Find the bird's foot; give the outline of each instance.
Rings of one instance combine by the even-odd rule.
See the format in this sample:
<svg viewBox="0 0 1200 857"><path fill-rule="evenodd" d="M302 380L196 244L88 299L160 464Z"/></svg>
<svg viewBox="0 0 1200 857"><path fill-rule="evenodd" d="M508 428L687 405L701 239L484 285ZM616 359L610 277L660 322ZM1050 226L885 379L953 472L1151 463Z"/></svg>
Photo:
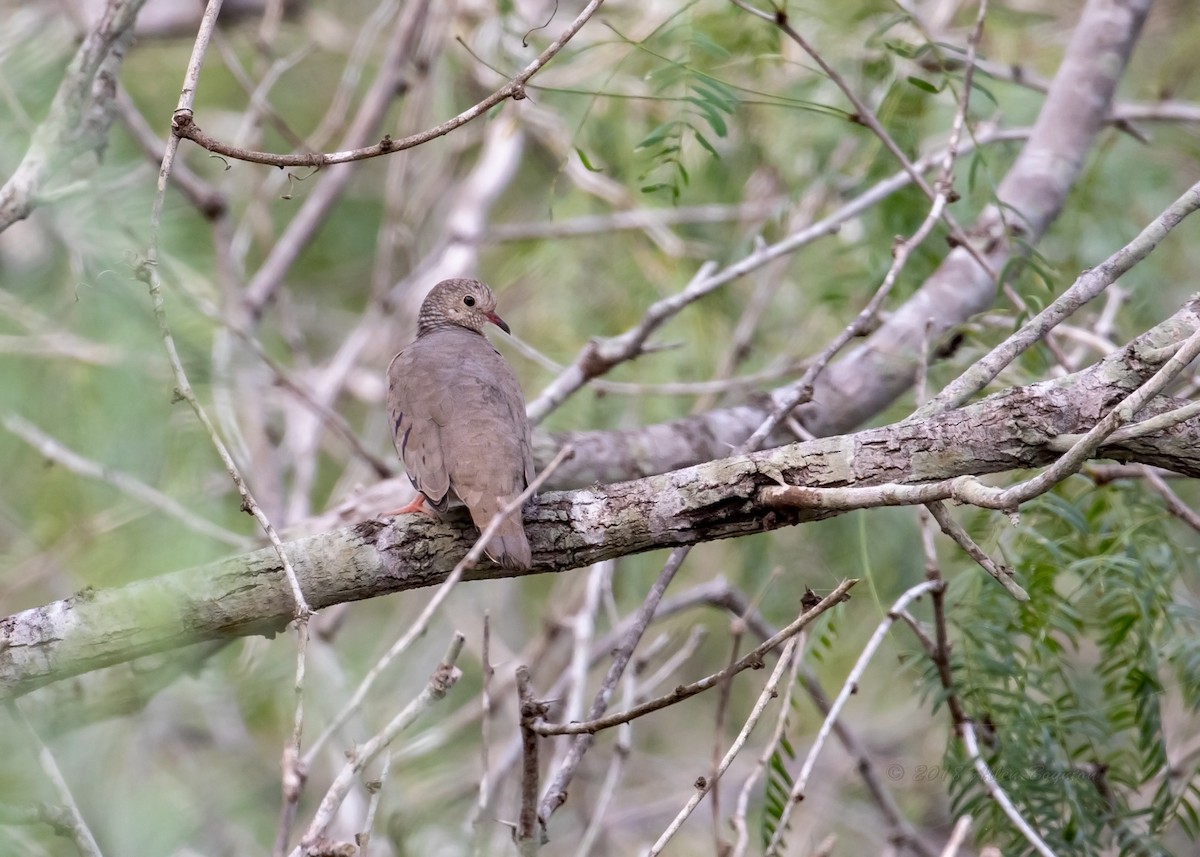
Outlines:
<svg viewBox="0 0 1200 857"><path fill-rule="evenodd" d="M422 513L432 518L436 518L436 514L426 503L426 497L419 491L416 495L409 503L402 507L381 513L382 516L392 517L402 515L416 513Z"/></svg>

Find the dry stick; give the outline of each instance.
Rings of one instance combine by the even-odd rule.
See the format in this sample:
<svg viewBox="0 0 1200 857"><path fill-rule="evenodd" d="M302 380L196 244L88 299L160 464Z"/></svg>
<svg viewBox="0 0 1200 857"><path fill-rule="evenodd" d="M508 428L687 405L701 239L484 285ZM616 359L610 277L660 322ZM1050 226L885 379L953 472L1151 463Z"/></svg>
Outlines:
<svg viewBox="0 0 1200 857"><path fill-rule="evenodd" d="M966 721L960 727L964 744L975 769L990 796L999 804L1003 812L1037 852L1044 857L1057 857L1054 853L1021 815L1005 792L981 755L973 723Z"/></svg>
<svg viewBox="0 0 1200 857"><path fill-rule="evenodd" d="M29 739L37 750L39 764L54 788L62 805L63 811L56 814L64 828L61 832L71 838L79 852L86 857L102 857L102 853L94 837L80 811L52 753L26 718L18 703L14 702L7 706L10 715L27 734Z"/></svg>
<svg viewBox="0 0 1200 857"><path fill-rule="evenodd" d="M309 618L312 612L305 599L297 577L281 541L267 517L255 501L223 441L193 392L179 357L166 317L165 305L158 273L159 233L168 180L178 150L179 138L173 135L166 144L151 215L151 238L146 261L139 269L139 275L148 285L158 326L176 382L176 393L187 401L208 434L241 496L244 508L258 520L279 557L295 603L295 625L297 633L297 652L295 678L295 712L292 737L283 752L283 803L276 849L279 853L279 838L286 840L286 829L303 785L304 772L296 767L303 727L303 693ZM202 63L214 30L222 0L210 0L201 22L187 69L177 109L191 111Z"/></svg>
<svg viewBox="0 0 1200 857"><path fill-rule="evenodd" d="M712 603L708 594L713 584L706 584L695 587L677 598L664 600L651 618L657 620L665 619L696 606ZM618 645L636 625L637 617L632 617L623 623L614 617L612 624L614 629L593 645L590 660L591 665L597 664L605 657L611 655ZM700 640L696 635L692 635L682 649L666 661L654 675L644 683L649 687L653 686L652 682L662 681L685 657L690 657ZM556 699L565 694L569 686L570 675L564 672L545 694L545 698ZM511 744L493 779L499 781L515 762L519 749ZM638 700L630 698L629 706ZM622 735L622 727L618 727L618 735ZM729 609L725 604L719 604L722 608ZM725 591L726 586L722 584L720 588ZM635 661L635 673L639 669ZM769 632L762 637L770 636ZM745 598L740 603L745 604Z"/></svg>
<svg viewBox="0 0 1200 857"><path fill-rule="evenodd" d="M676 597L664 600L655 615L655 620L662 620L699 606L713 606L737 615L748 609L745 596L725 597L734 592L724 582L716 581L695 586ZM442 723L451 723L451 728L424 744L417 750L410 746L399 752L401 761L406 763L445 746L454 734L470 725L484 711L491 712L491 704L485 709L480 706L480 712L464 717L457 715L445 719ZM615 647L625 629L620 622L613 620L614 629L592 645L589 666L594 666ZM564 673L546 693L546 698L558 698L565 693L567 678ZM504 695L512 683L503 677L497 686L492 688L491 699L495 701ZM766 628L751 615L749 619L756 634L764 639L772 635L775 630ZM663 680L667 675L661 667L646 683ZM537 654L521 655L524 662L537 662L542 660ZM675 669L674 656L664 666L671 665ZM688 649L693 644L690 638L684 648Z"/></svg>
<svg viewBox="0 0 1200 857"><path fill-rule="evenodd" d="M361 833L356 838L356 844L358 848L358 854L365 855L369 853L369 843L374 822L381 799L384 785L386 784L392 762L392 754L390 750L384 753L384 758L378 778L365 784L370 794L370 798Z"/></svg>
<svg viewBox="0 0 1200 857"><path fill-rule="evenodd" d="M958 544L967 555L998 581L1003 588L1019 601L1026 601L1030 598L1023 588L1014 581L1012 569L1002 563L995 561L974 541L966 531L955 519L942 501L932 501L926 507L945 534Z"/></svg>
<svg viewBox="0 0 1200 857"><path fill-rule="evenodd" d="M518 851L521 857L536 857L545 836L543 827L538 823L537 800L539 773L538 750L538 735L532 725L546 713L546 704L536 700L533 695L528 666L522 665L516 669L519 709L519 721L522 743L522 766L520 807L515 835Z"/></svg>
<svg viewBox="0 0 1200 857"><path fill-rule="evenodd" d="M668 586L691 550L685 546L673 550L634 617L631 625L621 639L620 646L612 653L612 661L589 710L589 718L597 719L606 709L616 686L653 616ZM576 736L570 744L563 761L543 795L538 812L539 819L544 827L555 810L566 801L567 787L593 740L593 734L584 733Z"/></svg>
<svg viewBox="0 0 1200 857"><path fill-rule="evenodd" d="M772 758L784 737L791 708L792 694L796 685L806 637L802 634L791 654L788 680L784 685L783 696L771 736L762 749L753 768L742 784L730 822L736 834L736 839L729 857L744 857L749 843L747 818L751 793L759 779L765 774Z"/></svg>
<svg viewBox="0 0 1200 857"><path fill-rule="evenodd" d="M720 766L722 757L721 752L726 726L726 718L733 687L733 676L729 675L718 686L712 740L709 777L711 798L709 802L713 841L713 853L719 855L727 852L730 846L723 838L720 824L721 814ZM735 663L746 628L745 623L736 618L731 623L729 638L730 648L728 662L729 668Z"/></svg>
<svg viewBox="0 0 1200 857"><path fill-rule="evenodd" d="M302 765L309 766L323 746L359 708L374 683L390 663L407 649L418 638L424 634L434 614L466 572L474 566L483 555L485 547L507 517L522 506L560 465L574 454L573 448L567 444L522 493L503 507L490 521L472 547L439 587L422 612L404 635L384 654L364 677L348 701L316 740L312 744L302 760Z"/></svg>
<svg viewBox="0 0 1200 857"><path fill-rule="evenodd" d="M356 778L377 755L388 747L398 734L409 726L423 713L443 698L462 675L455 665L464 646L465 636L456 631L446 653L420 694L399 712L380 732L354 751L351 758L338 774L322 799L313 819L299 845L290 852L290 857L306 855L323 835Z"/></svg>
<svg viewBox="0 0 1200 857"><path fill-rule="evenodd" d="M591 663L592 645L595 632L595 617L601 607L602 597L615 567L615 561L607 560L594 564L588 571L583 602L572 618L561 623L568 625L574 640L570 662L566 671L567 683L566 702L561 708L561 719L570 720L583 718L587 692L587 675ZM561 762L560 756L564 749L560 746L550 758L548 770L556 768ZM556 699L563 694L555 694Z"/></svg>
<svg viewBox="0 0 1200 857"><path fill-rule="evenodd" d="M924 505L918 512L921 535L926 557L927 577L940 576L936 560L936 552L930 520L935 519L943 531L962 547L964 551L999 582L1011 594L1019 601L1028 601L1028 595L1012 578L1012 571L1006 567L996 563L972 540L967 532L957 523L940 500ZM922 344L922 354L918 369L918 377L915 387L917 403L923 403L926 395L928 360L928 340L929 324Z"/></svg>
<svg viewBox="0 0 1200 857"><path fill-rule="evenodd" d="M292 737L284 748L281 762L282 778L282 797L280 814L272 857L281 857L286 852L299 801L307 779L309 767L301 762L300 753L304 717L303 694L306 672L306 657L310 626L307 616L295 621L297 640L297 656L294 685L296 701Z"/></svg>
<svg viewBox="0 0 1200 857"><path fill-rule="evenodd" d="M1046 854L1049 850L1041 839L1024 820L1002 792L993 792L992 784L999 788L979 753L977 745L972 749L974 738L974 728L955 689L945 608L945 585L933 545L932 527L925 509L922 509L922 539L925 552L927 581L937 584L931 593L934 621L934 638L930 638L918 621L905 610L901 614L923 645L934 664L945 695L946 704L957 733L964 742L980 776L990 794L1000 802L1005 812L1027 839L1039 853ZM966 739L969 731L971 740Z"/></svg>
<svg viewBox="0 0 1200 857"><path fill-rule="evenodd" d="M336 152L299 154L279 154L247 150L226 144L208 136L195 125L191 111L177 111L173 119L176 134L192 140L207 150L234 159L280 167L297 166L321 167L363 160L415 147L447 134L485 113L498 104L509 99L520 100L526 97L525 84L539 71L569 42L598 9L604 0L591 0L560 36L545 49L519 73L501 87L473 106L433 128L397 139L388 135L375 145Z"/></svg>
<svg viewBox="0 0 1200 857"><path fill-rule="evenodd" d="M896 601L882 622L878 625L848 676L826 716L794 782L787 801L784 806L775 831L765 851L765 857L770 857L777 853L792 810L797 803L802 800L817 757L827 741L834 724L850 696L857 691L858 685L867 666L880 646L898 615L909 603L940 586L940 582L924 581L903 593Z"/></svg>
<svg viewBox="0 0 1200 857"><path fill-rule="evenodd" d="M156 318L177 385L176 394L187 401L208 433L237 488L246 508L259 522L278 553L296 605L296 620L306 620L311 613L305 600L293 568L274 529L255 502L245 482L206 413L197 400L181 363L174 340L166 321L165 304L157 271L158 263L159 232L167 182L175 160L179 139L173 136L166 145L151 215L151 240L146 260L137 273L149 286ZM181 109L189 108L193 102L201 65L221 6L221 0L209 0L191 56L179 102Z"/></svg>
<svg viewBox="0 0 1200 857"><path fill-rule="evenodd" d="M710 778L700 778L696 781L694 793L683 808L647 853L649 857L660 854L706 794L717 786L720 778L732 762L741 752L751 732L758 722L770 701L778 696L777 689L790 661L794 656L797 642L794 638L788 640L768 681L764 687L738 735Z"/></svg>
<svg viewBox="0 0 1200 857"><path fill-rule="evenodd" d="M541 736L593 734L675 704L713 687L747 669L761 667L765 655L800 632L827 610L846 599L846 593L857 583L858 579L848 579L841 582L831 593L784 628L729 666L698 681L677 687L670 693L645 702L625 711L588 721L565 724L537 723L534 728Z"/></svg>
<svg viewBox="0 0 1200 857"><path fill-rule="evenodd" d="M126 473L95 462L66 447L21 417L14 414L0 416L0 424L8 431L26 442L46 459L62 466L73 474L105 482L149 507L172 517L193 531L243 550L251 542L246 537L233 532L193 512L168 495Z"/></svg>
<svg viewBox="0 0 1200 857"><path fill-rule="evenodd" d="M1148 256L1182 220L1200 207L1200 182L1190 188L1148 225L1131 241L1098 266L1086 271L1054 302L973 365L912 415L917 418L923 418L957 408L983 388L1027 349L1043 339L1051 329L1101 293L1119 277Z"/></svg>
<svg viewBox="0 0 1200 857"><path fill-rule="evenodd" d="M480 749L481 767L477 807L480 818L490 802L489 783L489 767L491 708L491 684L495 672L490 659L490 638L491 634L490 611L485 609L483 615L482 629L481 680L482 687L480 696L481 710L481 745Z"/></svg>
<svg viewBox="0 0 1200 857"><path fill-rule="evenodd" d="M603 827L605 815L615 795L624 767L632 752L632 725L627 723L618 727L612 756L605 776L592 807L592 816L581 838L574 857L588 857ZM627 673L622 683L622 699L627 707L633 704L636 691L634 675Z"/></svg>
<svg viewBox="0 0 1200 857"><path fill-rule="evenodd" d="M1152 468L1142 466L1144 477L1157 492L1163 497L1169 511L1194 529L1200 532L1200 516L1177 495L1167 484L1161 475Z"/></svg>
<svg viewBox="0 0 1200 857"><path fill-rule="evenodd" d="M941 853L940 857L955 857L965 841L972 823L972 817L968 814L960 817L953 828L951 835L944 849Z"/></svg>

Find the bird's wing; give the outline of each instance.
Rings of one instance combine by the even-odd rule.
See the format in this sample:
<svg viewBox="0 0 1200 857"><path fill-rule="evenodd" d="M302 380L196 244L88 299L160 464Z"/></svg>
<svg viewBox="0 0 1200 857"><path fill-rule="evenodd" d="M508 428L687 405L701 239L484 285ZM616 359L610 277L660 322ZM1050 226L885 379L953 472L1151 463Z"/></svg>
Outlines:
<svg viewBox="0 0 1200 857"><path fill-rule="evenodd" d="M519 494L527 486L532 463L530 432L519 383L505 360L484 338L468 335L455 345L454 390L451 417L441 434L451 488L476 515L476 507L486 504L490 509L498 500L501 506ZM485 527L491 514L475 522Z"/></svg>
<svg viewBox="0 0 1200 857"><path fill-rule="evenodd" d="M416 342L394 357L389 367L387 401L389 420L395 446L412 484L436 509L445 510L449 499L450 479L443 453L441 430L446 421L444 391L438 389L437 379L431 378L425 365L428 361Z"/></svg>

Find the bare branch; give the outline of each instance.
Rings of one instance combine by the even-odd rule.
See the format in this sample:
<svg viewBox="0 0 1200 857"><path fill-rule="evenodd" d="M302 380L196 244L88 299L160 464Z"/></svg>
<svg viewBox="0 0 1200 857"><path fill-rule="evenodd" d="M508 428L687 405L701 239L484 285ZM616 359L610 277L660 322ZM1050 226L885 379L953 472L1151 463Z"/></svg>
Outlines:
<svg viewBox="0 0 1200 857"><path fill-rule="evenodd" d="M276 154L248 150L226 144L205 134L195 123L190 109L178 109L173 119L173 134L191 140L207 150L234 159L278 167L297 166L322 167L353 162L412 148L446 135L482 115L498 104L509 99L518 100L525 98L525 84L562 50L600 6L604 0L591 0L564 32L510 81L476 104L433 128L397 139L388 135L374 145L327 153Z"/></svg>
<svg viewBox="0 0 1200 857"><path fill-rule="evenodd" d="M456 632L445 655L418 696L407 705L376 735L355 750L351 758L339 773L321 801L300 845L291 851L291 857L300 857L310 851L323 835L338 808L348 793L355 779L394 739L423 713L444 698L461 676L456 664L466 638Z"/></svg>
<svg viewBox="0 0 1200 857"><path fill-rule="evenodd" d="M794 781L788 799L785 803L775 831L764 852L767 857L777 853L792 810L803 797L817 757L823 748L835 723L848 699L856 690L866 667L883 641L896 617L908 604L942 584L934 581L926 581L905 591L892 606L884 620L878 626L854 665L824 720Z"/></svg>
<svg viewBox="0 0 1200 857"><path fill-rule="evenodd" d="M107 144L108 127L111 122L117 75L124 55L133 38L133 24L145 0L110 0L102 16L84 40L67 69L52 102L47 116L35 131L22 161L0 189L0 231L27 217L37 205L46 183L59 168L91 150L102 151Z"/></svg>
<svg viewBox="0 0 1200 857"><path fill-rule="evenodd" d="M718 685L746 669L761 668L764 656L803 630L828 609L849 599L846 593L859 581L850 579L842 582L828 595L779 632L724 669L697 681L676 688L668 694L635 706L627 711L580 723L556 724L536 724L534 728L542 736L592 734L673 705Z"/></svg>

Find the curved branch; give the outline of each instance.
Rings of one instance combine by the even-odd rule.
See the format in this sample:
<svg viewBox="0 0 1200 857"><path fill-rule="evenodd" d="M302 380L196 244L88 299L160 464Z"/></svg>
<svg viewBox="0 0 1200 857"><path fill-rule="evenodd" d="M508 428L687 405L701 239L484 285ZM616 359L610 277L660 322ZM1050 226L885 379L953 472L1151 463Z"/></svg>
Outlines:
<svg viewBox="0 0 1200 857"><path fill-rule="evenodd" d="M597 11L603 0L591 0L564 32L511 80L474 105L435 127L398 139L386 135L375 145L338 152L278 154L248 150L226 144L207 135L196 125L191 110L176 110L172 123L172 132L178 137L191 140L207 150L233 159L279 167L306 166L315 168L363 160L415 147L445 135L479 117L495 106L509 99L518 100L525 98L525 84L551 60Z"/></svg>

